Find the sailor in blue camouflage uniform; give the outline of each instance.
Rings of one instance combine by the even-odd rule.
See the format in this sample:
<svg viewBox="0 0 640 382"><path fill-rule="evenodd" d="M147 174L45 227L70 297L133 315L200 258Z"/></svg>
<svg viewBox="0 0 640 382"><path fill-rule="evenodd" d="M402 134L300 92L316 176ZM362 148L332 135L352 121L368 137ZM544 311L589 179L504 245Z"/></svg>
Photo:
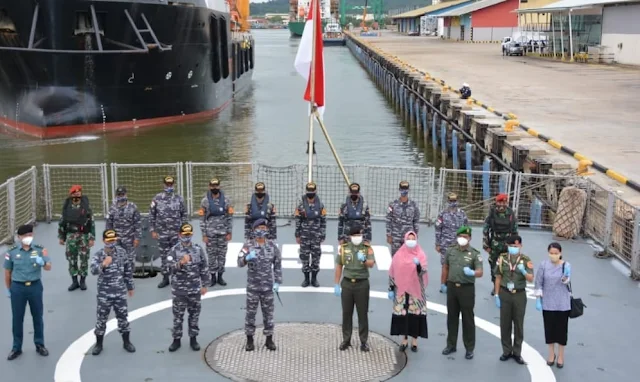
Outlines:
<svg viewBox="0 0 640 382"><path fill-rule="evenodd" d="M127 195L127 189L123 186L119 186L116 190L116 199L109 209L106 221L106 229L113 229L117 234L120 244L128 254L131 262L135 265L135 248L139 246L142 231L141 220L141 215L135 203L129 201Z"/></svg>
<svg viewBox="0 0 640 382"><path fill-rule="evenodd" d="M270 202L270 197L268 193L266 193L266 185L262 182L255 183L255 193L252 195L251 202L247 204L245 211L245 221L244 234L245 242L252 240L253 223L259 219L267 219L268 231L267 239L272 240L277 240L276 209L275 205Z"/></svg>
<svg viewBox="0 0 640 382"><path fill-rule="evenodd" d="M206 286L210 284L209 270L204 249L196 243L192 243L193 228L190 224L186 223L179 228L179 243L172 248L167 258L165 266L165 272L171 275L171 287L173 298L172 310L173 314L173 341L169 348L170 353L178 350L181 346L181 340L183 333L184 310L188 311L188 332L190 339L190 347L195 351L200 351L200 346L197 341L199 330L198 322L201 309L201 297L207 293Z"/></svg>
<svg viewBox="0 0 640 382"><path fill-rule="evenodd" d="M352 183L349 187L350 194L346 199L345 203L342 204L339 211L338 232L338 240L341 245L349 241L351 227L355 226L362 227L364 233L363 237L366 244L370 243L372 239L372 232L369 206L365 203L364 199L360 193L360 186L356 183Z"/></svg>
<svg viewBox="0 0 640 382"><path fill-rule="evenodd" d="M435 225L435 236L436 250L440 255L440 259L441 265L444 265L446 253L448 248L456 244L457 232L460 227L468 226L468 218L465 212L458 207L457 194L450 192L447 197L447 206L438 216ZM445 267L443 266L441 270L440 289L440 293L446 293L447 291Z"/></svg>
<svg viewBox="0 0 640 382"><path fill-rule="evenodd" d="M302 271L304 275L304 280L301 286L306 288L310 285L316 287L320 286L317 280L317 276L320 270L321 246L326 237L326 210L323 204L317 195L317 185L313 182L309 182L306 186L306 193L294 212L294 216L296 220L295 231L296 242L300 245L299 256L302 263Z"/></svg>
<svg viewBox="0 0 640 382"><path fill-rule="evenodd" d="M103 341L106 329L106 324L112 307L116 317L119 331L122 336L124 349L131 353L135 352L135 347L130 341L130 326L128 320L128 311L127 296L132 297L134 293L133 264L128 253L123 247L118 245L119 236L114 229L106 229L103 233L104 248L95 253L92 259L90 267L91 273L98 276L97 285L97 319L95 331L96 343L92 351L92 355L99 355L103 349Z"/></svg>
<svg viewBox="0 0 640 382"><path fill-rule="evenodd" d="M48 356L49 352L44 345L43 298L43 286L41 281L41 270L51 271L51 261L45 248L33 243L33 225L23 225L18 228L17 235L21 244L10 249L5 255L4 259L6 295L11 299L13 345L7 359L11 361L17 358L22 354L23 329L24 317L28 302L33 320L34 336L34 341L37 353L42 356Z"/></svg>
<svg viewBox="0 0 640 382"><path fill-rule="evenodd" d="M400 197L389 204L386 219L386 227L387 243L391 245L391 256L393 256L404 243L404 237L406 233L413 231L417 236L419 229L420 211L417 203L408 197L409 191L409 182L402 180L399 184L399 189Z"/></svg>
<svg viewBox="0 0 640 382"><path fill-rule="evenodd" d="M162 281L158 284L158 288L163 288L169 285L169 273L167 273L167 256L172 249L178 242L178 233L182 224L187 223L189 219L183 197L174 193L174 179L171 175L164 178L164 191L155 195L150 205L149 220L149 228L153 238L157 240L160 253L163 276Z"/></svg>
<svg viewBox="0 0 640 382"><path fill-rule="evenodd" d="M199 213L201 217L200 228L207 252L209 269L211 274L211 281L210 286L213 287L217 283L222 286L227 285L222 276L225 271L226 254L228 247L228 243L232 237L232 230L234 210L230 199L226 197L224 193L220 188L220 181L216 178L212 178L209 183L209 190L201 202Z"/></svg>
<svg viewBox="0 0 640 382"><path fill-rule="evenodd" d="M267 238L269 233L267 219L259 219L253 223L253 239L247 242L239 253L238 258L238 267L247 266L247 288L245 326L245 332L247 339L245 351L254 351L255 318L259 304L261 306L264 325L264 334L266 338L265 347L269 350L276 350L276 346L273 340L274 326L274 293L277 293L282 282L282 259L280 251L274 241Z"/></svg>

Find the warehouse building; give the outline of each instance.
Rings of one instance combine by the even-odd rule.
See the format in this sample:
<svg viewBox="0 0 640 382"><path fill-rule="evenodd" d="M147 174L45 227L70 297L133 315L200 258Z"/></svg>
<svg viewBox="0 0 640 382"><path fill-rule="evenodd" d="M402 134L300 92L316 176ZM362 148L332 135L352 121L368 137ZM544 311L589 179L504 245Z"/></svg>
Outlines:
<svg viewBox="0 0 640 382"><path fill-rule="evenodd" d="M424 16L429 16L439 12L443 12L447 10L450 10L467 5L473 2L473 0L447 0L407 12L393 16L392 19L397 26L399 32L403 33L418 32L420 29L420 18Z"/></svg>
<svg viewBox="0 0 640 382"><path fill-rule="evenodd" d="M480 0L456 9L447 10L437 16L444 19L444 37L448 39L467 41L481 41L485 42L500 41L505 37L511 36L518 28L518 15L514 12L518 9L520 0Z"/></svg>

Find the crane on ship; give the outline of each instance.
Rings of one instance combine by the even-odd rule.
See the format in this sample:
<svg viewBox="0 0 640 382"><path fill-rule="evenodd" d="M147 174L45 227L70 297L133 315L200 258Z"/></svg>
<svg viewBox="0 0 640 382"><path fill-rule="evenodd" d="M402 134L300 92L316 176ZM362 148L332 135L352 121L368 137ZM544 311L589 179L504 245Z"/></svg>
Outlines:
<svg viewBox="0 0 640 382"><path fill-rule="evenodd" d="M363 15L361 24L362 32L368 32L368 28L366 25L367 10L370 5L372 13L374 17L374 22L373 29L378 29L378 24L382 22L383 6L383 0L365 0L365 4L363 8ZM346 0L342 0L343 4Z"/></svg>
<svg viewBox="0 0 640 382"><path fill-rule="evenodd" d="M231 30L238 32L247 32L250 28L248 19L249 13L249 0L225 0L226 4L228 5L230 14L231 22Z"/></svg>

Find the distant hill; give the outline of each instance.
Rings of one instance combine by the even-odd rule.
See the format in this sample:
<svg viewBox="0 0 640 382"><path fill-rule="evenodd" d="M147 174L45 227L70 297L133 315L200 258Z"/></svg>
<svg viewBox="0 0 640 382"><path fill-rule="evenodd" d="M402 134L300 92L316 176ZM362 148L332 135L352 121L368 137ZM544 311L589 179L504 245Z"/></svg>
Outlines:
<svg viewBox="0 0 640 382"><path fill-rule="evenodd" d="M263 15L267 13L289 13L289 0L272 0L264 3L250 3L250 12L252 16L257 15ZM430 0L383 0L384 10L386 11L404 7L417 5L424 6L430 4ZM346 2L347 13L361 13L361 10L352 10L352 6L363 6L365 2L364 0L342 0Z"/></svg>

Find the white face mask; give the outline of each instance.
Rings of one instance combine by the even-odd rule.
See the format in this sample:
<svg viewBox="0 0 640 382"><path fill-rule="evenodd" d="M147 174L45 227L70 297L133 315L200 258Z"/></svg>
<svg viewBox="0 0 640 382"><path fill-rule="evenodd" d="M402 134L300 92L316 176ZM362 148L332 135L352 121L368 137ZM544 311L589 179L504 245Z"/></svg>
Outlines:
<svg viewBox="0 0 640 382"><path fill-rule="evenodd" d="M351 242L355 245L360 245L362 243L363 239L363 237L361 236L352 236L351 238Z"/></svg>
<svg viewBox="0 0 640 382"><path fill-rule="evenodd" d="M469 241L467 238L462 237L458 237L457 239L457 243L461 246L463 247L467 245L468 245Z"/></svg>
<svg viewBox="0 0 640 382"><path fill-rule="evenodd" d="M27 245L25 246L30 246L33 240L33 237L31 236L26 236L21 239L22 244Z"/></svg>
<svg viewBox="0 0 640 382"><path fill-rule="evenodd" d="M415 240L406 240L405 243L406 244L408 248L415 248L417 245L417 241Z"/></svg>

